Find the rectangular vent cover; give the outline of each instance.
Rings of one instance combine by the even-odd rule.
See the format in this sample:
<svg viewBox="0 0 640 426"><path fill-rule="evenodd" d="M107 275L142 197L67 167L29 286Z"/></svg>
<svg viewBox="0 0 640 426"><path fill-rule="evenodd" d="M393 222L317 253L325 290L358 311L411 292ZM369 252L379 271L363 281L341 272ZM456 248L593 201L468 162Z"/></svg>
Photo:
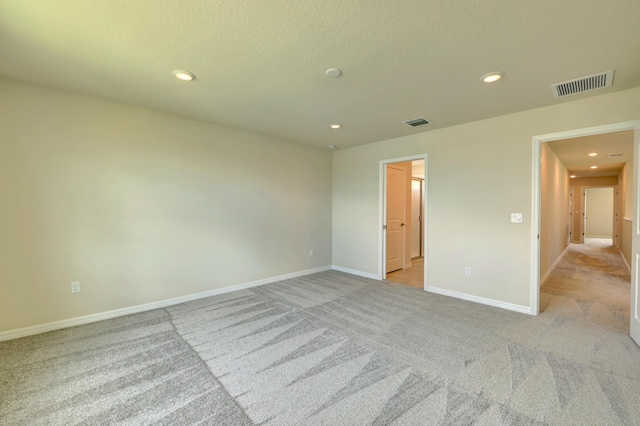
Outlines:
<svg viewBox="0 0 640 426"><path fill-rule="evenodd" d="M551 85L552 90L555 98L560 98L576 94L599 89L607 87L611 87L612 84L614 71L612 70L598 74Z"/></svg>
<svg viewBox="0 0 640 426"><path fill-rule="evenodd" d="M422 117L418 118L417 118L405 121L403 123L414 127L422 125L428 124L431 122L426 119Z"/></svg>
<svg viewBox="0 0 640 426"><path fill-rule="evenodd" d="M609 154L608 157L610 158L614 158L623 156L623 154L621 153L618 153L614 154Z"/></svg>

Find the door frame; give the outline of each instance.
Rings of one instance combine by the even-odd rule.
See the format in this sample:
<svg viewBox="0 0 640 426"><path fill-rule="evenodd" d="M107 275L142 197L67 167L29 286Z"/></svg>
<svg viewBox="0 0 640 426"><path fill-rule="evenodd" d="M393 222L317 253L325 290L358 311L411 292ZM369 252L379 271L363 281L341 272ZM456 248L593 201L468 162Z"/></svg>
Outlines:
<svg viewBox="0 0 640 426"><path fill-rule="evenodd" d="M584 186L580 187L583 191L581 195L581 205L580 207L583 214L583 218L581 222L582 239L582 243L585 243L585 239L587 238L587 221L588 219L586 213L587 200L586 193L588 189L601 188L611 188L613 192L612 196L613 198L613 203L612 210L613 208L612 230L612 245L617 248L617 233L616 225L617 227L616 219L618 204L616 201L616 193L617 185L592 185L588 186Z"/></svg>
<svg viewBox="0 0 640 426"><path fill-rule="evenodd" d="M574 243L574 218L573 214L575 206L574 207L575 199L574 192L574 187L570 186L569 189L569 202L570 206L569 213L569 233L568 238L567 245L573 243Z"/></svg>
<svg viewBox="0 0 640 426"><path fill-rule="evenodd" d="M428 154L424 154L380 160L379 165L379 224L378 228L380 235L378 248L379 258L378 279L384 280L386 276L386 233L384 227L386 220L386 189L387 185L386 178L386 167L388 164L420 160L424 160L424 166L423 203L423 233L424 251L423 255L424 259L424 289L427 290L428 264L428 172Z"/></svg>
<svg viewBox="0 0 640 426"><path fill-rule="evenodd" d="M541 176L541 144L556 140L616 132L627 130L634 130L637 138L640 131L640 120L624 122L560 132L532 136L533 153L532 188L532 214L531 247L530 294L530 314L538 316L540 305L540 241L541 203L540 198ZM636 192L639 188L637 181L638 171L634 168L633 175L630 180L632 187L632 191L634 195L632 205L633 217L636 222L635 228L640 232L639 216L638 199ZM632 238L632 253L636 253L640 249ZM634 148L634 159L640 154ZM633 321L634 314L632 311L630 315ZM635 268L635 262L632 267Z"/></svg>
<svg viewBox="0 0 640 426"><path fill-rule="evenodd" d="M412 177L412 183L415 181L419 183L420 187L420 205L421 203L419 226L420 233L419 250L419 255L415 257L412 256L412 252L409 253L410 260L422 258L424 257L424 242L423 238L424 222L423 200L424 190L424 178L416 178ZM413 215L411 219L413 220ZM410 236L411 238L414 236ZM413 231L413 224L412 229ZM413 191L412 194L413 197Z"/></svg>

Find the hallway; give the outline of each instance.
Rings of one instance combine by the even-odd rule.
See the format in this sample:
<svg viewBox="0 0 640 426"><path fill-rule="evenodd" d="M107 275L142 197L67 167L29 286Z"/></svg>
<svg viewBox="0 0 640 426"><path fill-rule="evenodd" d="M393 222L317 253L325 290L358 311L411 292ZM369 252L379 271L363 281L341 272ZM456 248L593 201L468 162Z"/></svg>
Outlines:
<svg viewBox="0 0 640 426"><path fill-rule="evenodd" d="M630 297L630 275L618 250L611 246L611 239L586 239L585 244L571 244L558 264L541 287L540 302L540 312L550 313L562 317L593 322L613 328L618 332L629 333Z"/></svg>

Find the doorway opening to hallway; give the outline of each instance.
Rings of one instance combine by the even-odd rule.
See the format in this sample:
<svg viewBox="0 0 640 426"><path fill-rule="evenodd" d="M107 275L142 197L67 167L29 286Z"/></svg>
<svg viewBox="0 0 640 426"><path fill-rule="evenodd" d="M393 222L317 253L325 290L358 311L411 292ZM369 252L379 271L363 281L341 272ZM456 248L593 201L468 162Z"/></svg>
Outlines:
<svg viewBox="0 0 640 426"><path fill-rule="evenodd" d="M426 163L426 155L422 156L388 160L381 162L381 209L382 234L381 261L382 266L381 277L390 282L426 289L426 280L427 270L425 266L426 260L426 200L427 196Z"/></svg>
<svg viewBox="0 0 640 426"><path fill-rule="evenodd" d="M628 335L630 324L631 277L630 271L632 234L630 219L633 215L634 129L599 133L582 136L550 140L541 144L540 171L540 210L539 247L540 261L539 310L570 321L587 321Z"/></svg>

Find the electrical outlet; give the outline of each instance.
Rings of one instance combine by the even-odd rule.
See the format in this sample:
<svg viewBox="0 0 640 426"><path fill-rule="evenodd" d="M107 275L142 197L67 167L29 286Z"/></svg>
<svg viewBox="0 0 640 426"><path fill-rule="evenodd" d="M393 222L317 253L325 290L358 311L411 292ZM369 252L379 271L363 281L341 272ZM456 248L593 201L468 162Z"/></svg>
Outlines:
<svg viewBox="0 0 640 426"><path fill-rule="evenodd" d="M310 249L309 254L309 256L314 256L314 250L312 249Z"/></svg>
<svg viewBox="0 0 640 426"><path fill-rule="evenodd" d="M470 276L471 274L471 268L469 267L465 267L465 276Z"/></svg>
<svg viewBox="0 0 640 426"><path fill-rule="evenodd" d="M79 293L80 291L80 282L72 282L71 285L71 293Z"/></svg>

